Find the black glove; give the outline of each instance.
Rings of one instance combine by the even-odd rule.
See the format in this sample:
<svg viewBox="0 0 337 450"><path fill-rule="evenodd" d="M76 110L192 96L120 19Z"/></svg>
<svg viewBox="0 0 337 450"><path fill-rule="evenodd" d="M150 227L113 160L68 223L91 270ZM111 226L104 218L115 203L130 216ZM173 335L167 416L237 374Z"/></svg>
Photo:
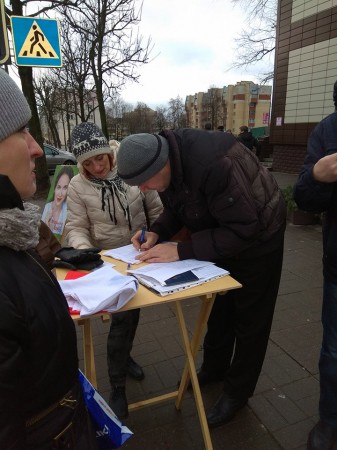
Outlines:
<svg viewBox="0 0 337 450"><path fill-rule="evenodd" d="M76 265L66 262L62 260L55 260L52 264L52 268L65 268L71 270L83 270L90 271L94 269L103 265L104 261L100 259L96 261L90 261L86 262L78 263Z"/></svg>
<svg viewBox="0 0 337 450"><path fill-rule="evenodd" d="M62 267L72 269L92 270L94 268L98 267L103 264L103 262L99 253L102 250L97 248L79 249L75 249L71 247L63 247L54 255L60 260L55 260L52 267Z"/></svg>

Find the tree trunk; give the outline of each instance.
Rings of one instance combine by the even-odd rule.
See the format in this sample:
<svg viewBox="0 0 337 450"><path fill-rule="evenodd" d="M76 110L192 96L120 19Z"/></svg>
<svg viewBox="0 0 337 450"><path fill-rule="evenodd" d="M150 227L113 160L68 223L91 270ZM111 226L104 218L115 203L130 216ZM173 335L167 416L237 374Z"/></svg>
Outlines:
<svg viewBox="0 0 337 450"><path fill-rule="evenodd" d="M22 85L22 90L28 102L32 113L32 117L29 123L29 130L32 135L39 145L43 148L43 139L37 108L34 90L33 87L33 82L32 67L25 67L19 66L18 70ZM37 192L39 194L43 194L49 190L50 182L45 155L41 155L43 156L35 160L36 168Z"/></svg>

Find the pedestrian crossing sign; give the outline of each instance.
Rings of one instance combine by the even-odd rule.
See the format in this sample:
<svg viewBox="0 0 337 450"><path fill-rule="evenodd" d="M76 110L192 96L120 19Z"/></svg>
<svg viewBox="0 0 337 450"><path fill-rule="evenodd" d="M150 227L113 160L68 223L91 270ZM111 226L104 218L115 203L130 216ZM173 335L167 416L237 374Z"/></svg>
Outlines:
<svg viewBox="0 0 337 450"><path fill-rule="evenodd" d="M13 41L15 59L17 66L57 67L62 67L62 62L58 21L55 19L44 19L33 17L11 16L11 25Z"/></svg>

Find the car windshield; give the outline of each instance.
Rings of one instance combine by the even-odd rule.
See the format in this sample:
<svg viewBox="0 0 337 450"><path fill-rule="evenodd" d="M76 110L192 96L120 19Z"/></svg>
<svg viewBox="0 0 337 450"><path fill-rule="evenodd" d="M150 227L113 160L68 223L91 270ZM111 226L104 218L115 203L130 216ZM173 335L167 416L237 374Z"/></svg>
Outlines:
<svg viewBox="0 0 337 450"><path fill-rule="evenodd" d="M59 153L59 150L53 147L46 145L44 145L44 151L46 155L52 155L56 153L56 154Z"/></svg>

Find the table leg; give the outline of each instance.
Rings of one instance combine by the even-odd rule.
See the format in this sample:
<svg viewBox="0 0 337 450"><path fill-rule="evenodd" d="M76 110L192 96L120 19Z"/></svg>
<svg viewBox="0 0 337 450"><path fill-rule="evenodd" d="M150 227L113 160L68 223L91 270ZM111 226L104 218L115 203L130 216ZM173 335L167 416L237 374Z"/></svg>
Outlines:
<svg viewBox="0 0 337 450"><path fill-rule="evenodd" d="M212 450L213 448L205 412L202 398L197 376L195 365L195 357L203 329L206 324L209 315L214 301L215 295L208 298L203 298L202 306L201 307L193 336L192 341L190 342L186 325L180 302L176 301L177 318L181 332L187 360L183 375L178 392L176 403L176 408L180 410L181 403L185 392L189 377L190 375L193 388L193 392L195 400L201 428L206 450Z"/></svg>
<svg viewBox="0 0 337 450"><path fill-rule="evenodd" d="M201 297L201 303L200 310L198 316L190 345L191 352L194 360L198 351L199 345L207 323L215 298L216 294L212 295ZM176 403L176 407L178 410L181 408L181 404L187 388L190 377L189 365L186 362L183 373L181 379L177 398Z"/></svg>
<svg viewBox="0 0 337 450"><path fill-rule="evenodd" d="M96 366L95 368L94 351L93 345L92 332L90 318L86 318L78 321L78 324L82 326L83 337L84 359L84 373L93 386L97 389Z"/></svg>

